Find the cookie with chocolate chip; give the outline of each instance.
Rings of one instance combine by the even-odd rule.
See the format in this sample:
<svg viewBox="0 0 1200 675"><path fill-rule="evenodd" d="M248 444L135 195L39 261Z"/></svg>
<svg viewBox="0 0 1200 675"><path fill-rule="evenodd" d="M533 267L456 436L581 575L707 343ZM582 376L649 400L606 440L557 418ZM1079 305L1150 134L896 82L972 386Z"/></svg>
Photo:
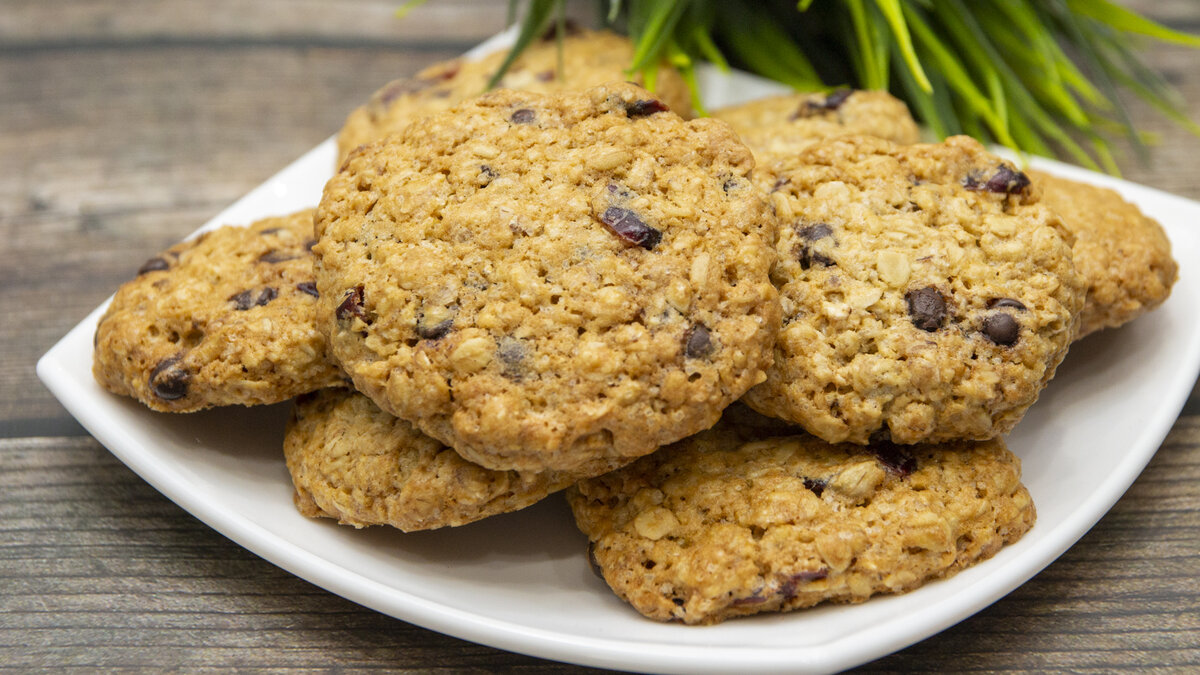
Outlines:
<svg viewBox="0 0 1200 675"><path fill-rule="evenodd" d="M1020 461L998 440L909 446L829 444L807 435L775 436L769 424L762 430L734 426L723 420L715 429L684 440L611 473L578 483L566 493L579 528L588 536L591 563L616 594L648 618L705 625L756 613L793 611L826 602L860 603L877 594L906 592L987 558L1031 529L1036 508L1020 479Z"/></svg>
<svg viewBox="0 0 1200 675"><path fill-rule="evenodd" d="M911 144L919 141L919 129L904 102L883 91L839 89L828 93L795 93L768 97L715 110L713 116L728 122L754 154L758 163L767 168L778 159L794 155L817 140L846 135L867 135L880 137L899 144Z"/></svg>
<svg viewBox="0 0 1200 675"><path fill-rule="evenodd" d="M447 109L465 100L483 94L489 82L508 56L508 50L500 50L475 61L460 58L431 65L413 77L396 80L379 89L368 102L349 115L337 138L339 158L344 158L355 148L400 130L417 118ZM590 31L569 26L560 46L553 30L526 48L510 67L498 84L498 88L542 92L580 90L610 82L630 79L626 71L632 61L634 47L628 38L609 31ZM682 116L690 116L690 101L687 87L677 70L664 62L658 68L654 84L657 97ZM641 72L631 75L636 83L643 84Z"/></svg>
<svg viewBox="0 0 1200 675"><path fill-rule="evenodd" d="M1041 188L1043 203L1059 214L1076 239L1072 249L1074 263L1089 287L1078 337L1106 328L1117 327L1153 309L1166 300L1178 275L1178 265L1172 257L1170 242L1160 224L1113 190L1059 177L1039 171L1029 171L1030 178Z"/></svg>
<svg viewBox="0 0 1200 675"><path fill-rule="evenodd" d="M316 220L320 318L334 355L360 389L384 409L454 448L468 460L496 470L573 470L639 456L714 424L722 409L763 378L779 319L777 294L769 278L776 224L763 198L747 179L754 160L725 123L708 119L685 122L644 89L618 82L584 92L547 95L501 90L416 123L385 142L356 151L326 187Z"/></svg>
<svg viewBox="0 0 1200 675"><path fill-rule="evenodd" d="M938 144L900 146L878 138L845 137L817 142L777 169L770 198L781 223L773 278L780 289L784 321L767 381L751 390L745 400L759 412L794 422L826 441L868 444L874 437L909 443L963 439L982 440L1008 433L1035 400L1065 354L1077 327L1086 288L1071 261L1072 236L1057 216L1038 201L1038 193L1026 175L964 136Z"/></svg>
<svg viewBox="0 0 1200 675"><path fill-rule="evenodd" d="M93 373L98 383L109 391L135 398L154 410L169 412L189 412L215 406L270 404L343 381L341 373L327 357L325 337L316 329L317 292L312 265L312 209L287 216L263 219L247 227L224 226L177 245L144 263L134 279L119 288L96 329Z"/></svg>
<svg viewBox="0 0 1200 675"><path fill-rule="evenodd" d="M303 516L331 518L356 527L385 524L407 532L457 526L529 506L585 476L567 472L536 473L488 470L466 461L448 447L415 429L409 424L382 411L365 396L347 389L327 389L297 398L284 437L284 456L295 487L294 502Z"/></svg>

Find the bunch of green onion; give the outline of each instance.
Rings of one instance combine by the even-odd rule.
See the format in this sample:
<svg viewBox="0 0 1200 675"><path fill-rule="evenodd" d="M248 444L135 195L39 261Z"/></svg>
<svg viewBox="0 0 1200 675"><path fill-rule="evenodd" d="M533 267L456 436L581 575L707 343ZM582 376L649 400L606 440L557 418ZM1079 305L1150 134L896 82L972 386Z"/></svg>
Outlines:
<svg viewBox="0 0 1200 675"><path fill-rule="evenodd" d="M939 137L963 133L1019 151L1048 156L1068 156L1086 167L1117 173L1110 140L1123 136L1140 149L1148 139L1135 128L1126 105L1128 94L1135 95L1198 136L1200 127L1183 113L1178 95L1161 76L1143 63L1137 51L1140 41L1151 38L1200 48L1200 38L1172 30L1107 0L695 0L595 0L604 23L628 34L636 46L630 69L652 82L656 66L665 60L678 68L689 82L696 107L702 114L695 77L695 65L703 60L723 69L740 67L805 92L842 87L888 90L906 102L917 117ZM521 23L512 58L555 23L565 21L566 0L509 0L510 20ZM406 9L425 0L409 0Z"/></svg>

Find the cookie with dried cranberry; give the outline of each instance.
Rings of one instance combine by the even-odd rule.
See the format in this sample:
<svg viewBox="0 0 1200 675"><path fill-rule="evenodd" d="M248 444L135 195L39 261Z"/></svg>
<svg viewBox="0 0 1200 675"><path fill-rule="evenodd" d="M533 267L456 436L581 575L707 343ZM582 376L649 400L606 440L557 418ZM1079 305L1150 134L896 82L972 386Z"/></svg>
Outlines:
<svg viewBox="0 0 1200 675"><path fill-rule="evenodd" d="M1034 524L1035 510L1030 495L1020 481L1020 461L998 440L909 446L829 444L807 435L778 436L722 422L713 430L688 438L616 471L578 483L566 493L579 528L588 536L592 565L617 595L649 618L705 625L756 613L792 611L825 602L860 603L874 595L905 592L974 564L1020 538Z"/></svg>
<svg viewBox="0 0 1200 675"><path fill-rule="evenodd" d="M714 111L713 116L728 122L752 151L761 166L759 173L767 176L769 167L778 159L794 155L817 140L846 135L868 135L883 138L899 144L917 143L920 136L919 129L904 102L883 91L839 89L829 93L795 93L768 97Z"/></svg>
<svg viewBox="0 0 1200 675"><path fill-rule="evenodd" d="M1072 253L1075 266L1089 286L1078 338L1105 328L1117 327L1153 309L1166 300L1178 275L1178 265L1172 257L1170 242L1160 224L1113 190L1051 175L1040 171L1030 171L1029 175L1041 189L1043 202L1062 217L1064 223L1075 237Z"/></svg>
<svg viewBox="0 0 1200 675"><path fill-rule="evenodd" d="M767 381L751 390L745 400L759 412L794 422L827 441L865 444L878 436L902 443L991 438L1009 432L1035 400L1065 354L1077 327L1086 288L1071 262L1071 235L1054 213L1041 204L1027 176L964 136L943 143L902 146L871 137L845 137L817 142L782 165L770 196L781 224L773 277L781 291L784 321Z"/></svg>
<svg viewBox="0 0 1200 675"><path fill-rule="evenodd" d="M355 152L327 186L315 221L320 242L314 247L322 319L334 355L360 389L388 411L454 448L468 460L496 470L574 470L641 455L714 424L722 409L763 378L778 325L778 299L769 277L776 226L763 197L747 179L754 160L725 123L710 119L685 121L640 87L619 83L578 93L547 95L501 90L415 124L384 142Z"/></svg>
<svg viewBox="0 0 1200 675"><path fill-rule="evenodd" d="M317 293L312 266L312 209L287 216L263 219L247 227L226 226L177 245L144 263L135 278L119 288L96 329L93 371L96 380L109 391L135 398L154 410L169 412L189 412L216 406L270 404L344 381L341 373L327 356L325 337L316 328Z"/></svg>
<svg viewBox="0 0 1200 675"><path fill-rule="evenodd" d="M376 407L367 397L347 389L327 389L297 398L284 437L285 459L295 487L294 502L303 516L332 518L351 526L388 525L407 532L457 526L524 508L585 476L567 472L537 473L487 470L461 458L455 451Z"/></svg>
<svg viewBox="0 0 1200 675"><path fill-rule="evenodd" d="M343 159L355 148L398 131L417 118L447 109L466 99L481 95L508 55L508 50L500 50L475 61L461 58L432 65L411 78L398 79L379 89L368 102L351 113L338 135L338 155ZM580 90L610 82L631 79L626 72L635 51L629 39L609 31L591 31L571 27L562 41L561 53L553 31L527 48L509 68L497 86L501 88L541 92ZM657 97L678 113L687 117L691 110L688 90L678 70L664 62L657 71L654 88ZM639 84L644 84L641 73L631 76Z"/></svg>

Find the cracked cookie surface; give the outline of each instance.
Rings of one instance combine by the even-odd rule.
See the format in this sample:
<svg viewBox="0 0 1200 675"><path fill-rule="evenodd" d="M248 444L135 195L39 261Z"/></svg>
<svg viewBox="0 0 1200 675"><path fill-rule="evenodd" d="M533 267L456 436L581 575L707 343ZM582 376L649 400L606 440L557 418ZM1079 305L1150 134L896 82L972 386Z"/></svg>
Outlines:
<svg viewBox="0 0 1200 675"><path fill-rule="evenodd" d="M469 460L492 469L567 470L641 455L714 424L722 409L763 378L779 320L777 294L769 279L776 225L761 194L748 182L752 156L722 121L681 119L635 85L617 84L557 96L500 90L423 121L382 143L359 150L327 185L317 217L317 278L322 297L321 319L335 356L360 389L388 411L453 447Z"/></svg>
<svg viewBox="0 0 1200 675"><path fill-rule="evenodd" d="M1170 242L1160 224L1113 190L1039 172L1030 170L1029 175L1042 191L1042 202L1059 214L1075 238L1072 250L1074 264L1088 286L1078 338L1102 329L1117 327L1153 309L1166 300L1178 275L1178 265L1172 257Z"/></svg>
<svg viewBox="0 0 1200 675"><path fill-rule="evenodd" d="M829 444L807 435L775 437L754 429L738 428L724 420L716 428L684 440L611 473L578 483L566 492L578 526L588 537L592 564L618 596L648 618L704 625L756 613L792 611L825 602L859 603L876 594L906 592L934 579L949 576L1017 540L1033 525L1036 513L1028 492L1020 482L1020 461L998 440L913 446Z"/></svg>
<svg viewBox="0 0 1200 675"><path fill-rule="evenodd" d="M464 525L484 518L525 508L583 477L569 472L527 473L488 470L463 460L456 452L380 409L365 396L347 389L327 389L297 398L284 437L284 456L295 487L294 501L299 511L307 517L327 517L352 526L388 525L407 532Z"/></svg>
<svg viewBox="0 0 1200 675"><path fill-rule="evenodd" d="M380 88L368 102L351 113L338 135L338 156L343 159L355 148L400 130L417 118L447 109L467 99L484 94L490 79L506 58L509 51L501 50L474 61L461 58L432 65L410 78L398 79ZM498 88L539 92L578 90L631 78L625 71L632 60L634 48L628 38L609 31L572 30L563 38L560 70L558 43L552 33L529 46L515 61L498 84ZM664 62L656 72L655 94L681 116L689 117L691 109L688 90L677 70ZM634 83L643 84L640 74L634 74Z"/></svg>
<svg viewBox="0 0 1200 675"><path fill-rule="evenodd" d="M342 373L328 358L325 338L316 328L317 291L312 266L313 210L305 210L288 216L263 219L246 227L226 226L181 243L144 263L135 278L119 288L96 329L93 375L107 390L137 399L152 409L168 412L188 412L216 406L270 404L343 381Z"/></svg>
<svg viewBox="0 0 1200 675"><path fill-rule="evenodd" d="M770 196L780 223L774 279L780 290L784 318L767 381L748 392L746 402L760 412L793 422L829 442L867 443L874 435L903 443L996 437L1010 430L1032 404L1061 361L1073 337L1084 298L1084 285L1071 263L1071 236L1057 216L1037 201L1037 192L1027 177L968 138L957 137L940 144L899 146L877 138L845 137L822 141L795 155L790 165L779 165Z"/></svg>

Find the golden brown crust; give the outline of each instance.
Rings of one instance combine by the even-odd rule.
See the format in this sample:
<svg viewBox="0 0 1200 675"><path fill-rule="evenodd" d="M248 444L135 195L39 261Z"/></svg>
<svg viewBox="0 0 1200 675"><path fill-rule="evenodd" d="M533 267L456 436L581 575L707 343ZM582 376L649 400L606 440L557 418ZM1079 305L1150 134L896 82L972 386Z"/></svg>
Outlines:
<svg viewBox="0 0 1200 675"><path fill-rule="evenodd" d="M1032 404L1065 355L1083 305L1084 287L1071 262L1070 235L1056 216L1040 204L1027 178L968 138L958 136L940 144L899 146L877 138L848 136L818 142L781 165L770 196L781 224L773 278L781 291L784 321L767 381L751 390L745 400L759 412L791 421L829 442L867 443L877 433L900 443L992 438L1010 430Z"/></svg>
<svg viewBox="0 0 1200 675"><path fill-rule="evenodd" d="M714 424L721 410L762 378L778 323L777 294L769 279L776 225L762 197L747 180L754 161L725 124L714 120L683 121L635 85L619 84L555 96L500 90L413 125L385 142L357 151L327 187L317 217L317 277L322 296L322 320L334 354L359 388L381 406L490 469L573 470L623 457L631 459Z"/></svg>
<svg viewBox="0 0 1200 675"><path fill-rule="evenodd" d="M379 89L368 103L351 112L338 136L338 156L343 159L354 149L402 129L417 118L445 110L465 100L484 94L490 79L507 57L507 49L474 61L456 59L432 65L413 77L394 81ZM578 30L564 38L561 53L563 77L559 75L559 49L555 39L543 39L529 46L513 64L499 83L498 88L540 92L580 90L610 82L628 80L644 85L641 74L627 75L625 71L633 60L633 45L626 37L607 31ZM685 118L691 116L690 98L686 85L677 70L663 63L656 73L654 93L673 110Z"/></svg>
<svg viewBox="0 0 1200 675"><path fill-rule="evenodd" d="M312 209L286 216L261 220L247 227L226 226L182 243L145 263L138 276L119 288L96 330L93 372L97 381L109 391L138 399L152 409L167 412L189 412L215 406L270 404L343 381L343 375L328 358L325 338L316 328L316 290L309 247L313 244Z"/></svg>
<svg viewBox="0 0 1200 675"><path fill-rule="evenodd" d="M385 524L407 532L457 526L498 514L519 510L571 484L583 476L567 473L527 473L491 471L465 461L451 449L379 409L366 396L344 389L326 389L296 400L284 440L284 455L295 486L294 502L301 513L309 517L328 517L356 527Z"/></svg>
<svg viewBox="0 0 1200 675"><path fill-rule="evenodd" d="M906 592L934 579L949 576L1019 539L1035 522L1035 507L1020 480L1020 462L999 440L911 446L830 445L809 436L768 437L723 423L717 429L689 438L615 472L581 482L567 492L578 526L589 537L591 559L616 593L648 618L705 624L756 613L791 611L824 602L859 603L876 594Z"/></svg>
<svg viewBox="0 0 1200 675"><path fill-rule="evenodd" d="M1158 306L1167 298L1178 275L1178 265L1171 255L1170 242L1160 224L1113 190L1054 176L1040 171L1029 171L1030 176L1042 189L1042 202L1058 213L1076 239L1072 249L1074 263L1089 287L1079 331L1079 338L1104 328L1117 327Z"/></svg>

